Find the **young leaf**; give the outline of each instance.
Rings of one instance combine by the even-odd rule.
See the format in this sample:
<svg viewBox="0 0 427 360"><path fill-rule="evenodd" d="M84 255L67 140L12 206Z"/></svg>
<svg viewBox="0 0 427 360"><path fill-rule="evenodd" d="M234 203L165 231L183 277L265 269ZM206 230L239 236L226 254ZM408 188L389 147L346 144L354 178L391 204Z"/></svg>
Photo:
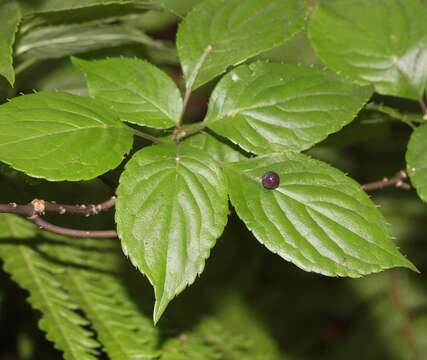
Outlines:
<svg viewBox="0 0 427 360"><path fill-rule="evenodd" d="M330 134L337 131L352 121L371 94L371 90L329 78L323 70L305 66L258 62L248 65L242 65L225 76L218 84L212 95L205 124L219 134L228 138L246 150L255 153L277 152L289 150L302 151L323 140Z"/></svg>
<svg viewBox="0 0 427 360"><path fill-rule="evenodd" d="M177 37L177 46L184 74L188 85L198 72L193 88L197 88L225 71L231 65L236 65L258 54L280 45L289 39L303 27L306 14L306 2L301 0L205 0L197 6L189 13L179 29ZM200 69L200 61L209 46L213 47Z"/></svg>
<svg viewBox="0 0 427 360"><path fill-rule="evenodd" d="M225 162L234 162L244 160L245 156L231 146L217 139L213 136L207 133L203 132L192 136L185 140L185 144L199 149L210 155L213 159Z"/></svg>
<svg viewBox="0 0 427 360"><path fill-rule="evenodd" d="M73 59L74 63L82 70L86 77L91 95L109 105L112 110L118 113L122 120L159 129L165 129L175 126L182 110L182 100L179 90L174 82L158 68L142 60L136 59L110 59L90 62L77 59Z"/></svg>
<svg viewBox="0 0 427 360"><path fill-rule="evenodd" d="M336 71L361 84L374 84L376 91L382 94L399 96L414 99L418 99L425 89L427 77L427 29L425 25L425 20L427 16L427 6L419 0L327 0L320 2L309 24L309 36L318 55L327 66Z"/></svg>
<svg viewBox="0 0 427 360"><path fill-rule="evenodd" d="M412 134L409 142L406 155L407 169L409 175L412 183L415 187L420 198L427 202L427 125L422 125L415 130Z"/></svg>
<svg viewBox="0 0 427 360"><path fill-rule="evenodd" d="M196 276L202 272L211 249L222 232L226 223L228 210L226 184L222 172L211 157L199 150L188 146L158 145L142 149L130 160L120 179L116 212L117 227L124 251L135 266L139 268L148 278L154 287L156 298L153 320L157 322L171 300L188 285L194 282Z"/></svg>
<svg viewBox="0 0 427 360"><path fill-rule="evenodd" d="M96 360L96 349L99 345L92 337L93 333L85 328L88 324L87 320L75 311L77 306L73 298L69 295L61 282L60 277L64 270L58 263L46 259L44 250L47 245L38 239L36 229L28 222L15 216L9 215L0 215L0 256L4 263L4 268L22 288L28 290L30 294L29 301L31 305L42 313L42 317L39 323L40 328L47 333L47 338L55 344L55 348L64 352L64 360Z"/></svg>
<svg viewBox="0 0 427 360"><path fill-rule="evenodd" d="M19 7L14 2L4 1L0 3L0 75L4 76L13 87L15 79L15 75L13 67L13 45L15 40L15 36L21 17Z"/></svg>
<svg viewBox="0 0 427 360"><path fill-rule="evenodd" d="M296 153L275 154L226 165L231 201L238 215L259 240L271 251L307 271L311 271L330 276L344 276L357 277L384 269L400 266L415 269L413 265L399 252L390 239L385 221L379 211L359 185L339 171L321 162ZM278 188L271 190L264 188L261 183L261 176L270 171L276 172L280 178L280 184Z"/></svg>
<svg viewBox="0 0 427 360"><path fill-rule="evenodd" d="M0 160L34 177L41 177L51 180L67 180L74 181L94 178L118 166L127 152L131 149L133 140L132 133L119 120L115 114L107 110L92 99L64 93L40 93L16 97L8 103L0 106Z"/></svg>

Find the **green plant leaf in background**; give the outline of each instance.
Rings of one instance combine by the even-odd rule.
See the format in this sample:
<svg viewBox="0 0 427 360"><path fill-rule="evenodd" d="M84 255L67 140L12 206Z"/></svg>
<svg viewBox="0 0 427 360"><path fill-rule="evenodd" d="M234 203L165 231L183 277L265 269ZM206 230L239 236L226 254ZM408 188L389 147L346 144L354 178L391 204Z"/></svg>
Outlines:
<svg viewBox="0 0 427 360"><path fill-rule="evenodd" d="M225 293L219 304L215 304L215 312L211 315L205 315L197 324L188 336L179 336L168 339L163 346L162 360L215 360L219 359L236 360L284 360L289 359L282 354L267 328L258 318L256 312L249 307L238 291L230 291L229 293Z"/></svg>
<svg viewBox="0 0 427 360"><path fill-rule="evenodd" d="M92 332L85 328L88 324L87 320L75 311L77 306L64 287L59 278L65 270L56 263L47 260L42 255L44 247L34 248L37 241L37 229L26 221L15 216L9 215L0 215L0 256L4 262L4 268L20 286L30 292L29 303L43 314L39 324L40 328L46 332L48 339L54 343L57 349L63 351L65 360L96 360L96 349L99 345L92 337Z"/></svg>
<svg viewBox="0 0 427 360"><path fill-rule="evenodd" d="M69 180L74 181L94 178L118 166L132 147L133 135L125 125L119 120L115 114L107 110L92 99L64 93L38 93L18 97L5 104L0 106L0 160L34 177L41 177L51 180Z"/></svg>
<svg viewBox="0 0 427 360"><path fill-rule="evenodd" d="M385 221L379 211L359 185L339 171L319 161L311 159L305 155L296 153L263 156L237 163L228 164L226 168L231 201L238 215L259 240L270 250L303 269L331 276L344 276L357 277L389 268L401 266L415 270L414 266L399 252L390 239ZM268 171L274 171L280 175L280 186L273 190L266 190L261 183L261 176Z"/></svg>
<svg viewBox="0 0 427 360"><path fill-rule="evenodd" d="M243 65L233 70L220 81L213 93L209 105L209 110L204 123L220 135L228 138L246 150L257 154L290 150L302 151L323 140L330 134L336 132L352 121L371 95L371 90L330 78L322 70L305 66L258 62L248 65Z"/></svg>
<svg viewBox="0 0 427 360"><path fill-rule="evenodd" d="M119 59L110 59L90 62L77 59L73 59L74 64L85 74L91 95L100 100L118 114L122 120L136 124L161 129L173 127L178 122L182 109L182 100L179 90L173 80L158 68L142 60L121 58Z"/></svg>
<svg viewBox="0 0 427 360"><path fill-rule="evenodd" d="M26 14L42 13L51 12L56 12L69 10L73 10L85 8L89 8L99 6L116 5L123 5L134 4L138 5L142 7L152 7L155 1L151 0L70 0L66 1L58 0L44 0L36 1L20 0L16 0L21 6Z"/></svg>
<svg viewBox="0 0 427 360"><path fill-rule="evenodd" d="M13 2L5 1L0 1L0 75L4 76L13 87L15 79L15 73L13 67L13 47L15 39L15 35L21 18L19 7Z"/></svg>
<svg viewBox="0 0 427 360"><path fill-rule="evenodd" d="M326 65L336 71L361 84L374 84L377 92L387 95L392 95L414 99L418 99L425 90L427 75L427 28L424 23L427 16L427 6L419 0L328 0L320 2L309 24L309 36L317 54Z"/></svg>
<svg viewBox="0 0 427 360"><path fill-rule="evenodd" d="M153 317L156 323L171 300L196 278L202 271L212 248L221 234L227 221L228 204L225 180L221 170L216 164L213 159L203 152L194 148L182 145L178 147L174 145L157 145L142 149L129 161L120 179L120 184L117 191L118 197L116 212L117 227L124 251L134 265L146 275L155 289L156 301Z"/></svg>
<svg viewBox="0 0 427 360"><path fill-rule="evenodd" d="M143 32L137 29L122 25L114 24L94 24L89 22L87 23L71 24L39 27L22 36L17 42L15 53L19 58L36 60L59 58L76 54L132 43L142 44L158 50L162 50L172 52L171 48L162 42L153 40Z"/></svg>
<svg viewBox="0 0 427 360"><path fill-rule="evenodd" d="M252 57L282 44L303 28L306 12L306 6L305 1L297 0L205 0L194 8L187 16L180 27L177 36L177 48L188 87L194 77L198 72L193 88L198 87L226 71L229 66L239 64ZM198 69L200 61L209 46L213 47L200 70Z"/></svg>
<svg viewBox="0 0 427 360"><path fill-rule="evenodd" d="M406 155L407 169L409 175L412 183L415 187L420 198L427 202L427 125L422 125L415 130L412 134L409 142Z"/></svg>

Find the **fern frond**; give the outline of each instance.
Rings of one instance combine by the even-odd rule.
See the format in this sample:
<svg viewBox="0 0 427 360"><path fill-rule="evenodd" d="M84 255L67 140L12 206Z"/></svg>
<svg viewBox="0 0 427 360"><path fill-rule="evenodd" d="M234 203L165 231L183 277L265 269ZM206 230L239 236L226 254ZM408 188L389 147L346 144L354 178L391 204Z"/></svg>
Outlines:
<svg viewBox="0 0 427 360"><path fill-rule="evenodd" d="M53 342L56 348L64 352L64 360L95 360L99 344L92 338L93 334L85 328L88 324L87 320L76 312L77 305L59 280L64 271L62 267L47 259L43 255L43 249L34 246L39 241L36 229L26 221L11 215L0 215L0 256L4 263L4 268L12 277L15 282L30 293L29 301L33 308L38 310L43 314L38 326L46 332L48 339Z"/></svg>
<svg viewBox="0 0 427 360"><path fill-rule="evenodd" d="M157 358L156 346L157 342L157 332L152 323L151 314L146 314L139 308L126 287L124 278L120 273L124 257L117 240L109 241L89 240L77 240L80 246L71 246L61 249L61 253L53 254L60 259L74 259L74 264L66 267L66 278L67 288L77 300L80 306L91 321L93 328L97 331L99 340L102 344L106 352L112 360L140 360ZM69 240L76 245L76 239Z"/></svg>
<svg viewBox="0 0 427 360"><path fill-rule="evenodd" d="M225 294L223 300L218 304L217 309L212 315L202 317L196 327L189 332L182 333L167 341L163 347L162 360L186 360L190 359L211 360L219 359L236 360L275 360L284 359L268 331L257 318L256 313L252 311L237 293Z"/></svg>

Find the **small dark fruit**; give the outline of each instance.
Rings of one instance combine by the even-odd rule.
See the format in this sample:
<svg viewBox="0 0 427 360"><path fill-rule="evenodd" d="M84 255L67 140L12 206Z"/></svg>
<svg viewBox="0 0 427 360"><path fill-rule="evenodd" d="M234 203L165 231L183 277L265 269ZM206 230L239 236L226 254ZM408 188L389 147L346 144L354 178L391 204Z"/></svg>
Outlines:
<svg viewBox="0 0 427 360"><path fill-rule="evenodd" d="M262 181L262 185L267 189L276 189L280 184L280 179L279 175L275 172L271 171L264 173L261 179Z"/></svg>

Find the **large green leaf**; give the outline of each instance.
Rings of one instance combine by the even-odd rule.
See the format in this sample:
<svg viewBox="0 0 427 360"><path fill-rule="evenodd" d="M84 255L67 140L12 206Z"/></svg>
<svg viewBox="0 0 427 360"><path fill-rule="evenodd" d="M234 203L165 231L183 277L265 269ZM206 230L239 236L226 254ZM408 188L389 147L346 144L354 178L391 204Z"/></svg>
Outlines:
<svg viewBox="0 0 427 360"><path fill-rule="evenodd" d="M54 343L56 348L64 352L64 360L96 360L96 349L99 345L92 337L92 332L85 328L88 324L87 320L76 311L77 305L62 284L59 277L64 273L64 268L54 261L50 261L44 256L46 244L40 243L36 228L24 220L12 215L0 215L0 256L4 263L4 268L22 288L28 290L30 294L29 301L34 308L42 312L42 316L38 326L47 333L47 338Z"/></svg>
<svg viewBox="0 0 427 360"><path fill-rule="evenodd" d="M34 177L41 177L51 180L81 180L94 178L118 166L127 152L131 149L133 140L132 132L119 120L115 114L107 110L92 99L64 93L39 93L30 95L21 96L0 107L0 160Z"/></svg>
<svg viewBox="0 0 427 360"><path fill-rule="evenodd" d="M12 86L15 80L15 75L13 67L13 45L15 40L15 36L21 17L19 7L13 2L5 1L0 1L0 6L0 75L4 76Z"/></svg>
<svg viewBox="0 0 427 360"><path fill-rule="evenodd" d="M318 7L309 24L309 35L318 55L326 65L336 71L361 84L374 84L377 91L382 94L418 99L425 89L427 77L427 28L424 23L427 16L427 7L419 0L325 0L320 2Z"/></svg>
<svg viewBox="0 0 427 360"><path fill-rule="evenodd" d="M411 136L408 146L406 155L407 169L409 175L412 183L415 187L420 198L427 202L427 125L422 125L415 130Z"/></svg>
<svg viewBox="0 0 427 360"><path fill-rule="evenodd" d="M226 166L231 201L239 216L262 244L270 250L303 269L331 276L346 276L357 277L384 269L399 266L415 269L413 265L399 252L390 239L385 221L379 211L359 185L339 171L319 161L310 159L306 155L296 153L274 154L236 163L231 163ZM280 186L273 190L266 190L261 183L261 176L268 171L275 171L280 177Z"/></svg>
<svg viewBox="0 0 427 360"><path fill-rule="evenodd" d="M110 59L92 62L74 59L74 63L82 70L86 77L91 95L109 105L112 110L118 113L122 120L159 129L171 128L178 122L182 109L182 99L178 88L171 78L154 66L142 60L120 58L122 59Z"/></svg>
<svg viewBox="0 0 427 360"><path fill-rule="evenodd" d="M145 148L137 153L126 166L120 180L116 213L117 227L124 251L130 259L148 278L155 288L156 302L153 318L157 322L171 300L188 285L194 282L196 276L202 272L211 249L222 232L226 223L228 210L225 180L221 171L212 158L200 150L182 145L178 147L174 145L158 145Z"/></svg>
<svg viewBox="0 0 427 360"><path fill-rule="evenodd" d="M284 43L303 27L306 14L306 5L304 0L205 0L191 11L179 28L177 39L178 52L180 57L184 74L188 85L193 81L195 76L194 88L200 86L224 72L229 66L241 63L247 59ZM200 69L200 63L209 46L213 47Z"/></svg>
<svg viewBox="0 0 427 360"><path fill-rule="evenodd" d="M217 86L211 98L205 124L217 133L230 139L246 150L255 153L261 153L291 150L299 151L304 150L323 140L330 134L339 130L345 125L350 123L368 99L371 93L369 89L350 84L331 78L322 70L306 66L258 62L248 65L242 65L225 76Z"/></svg>
<svg viewBox="0 0 427 360"><path fill-rule="evenodd" d="M171 50L161 42L152 39L144 33L136 29L121 25L115 24L94 24L88 21L87 23L71 24L52 26L39 27L22 36L17 43L15 54L21 58L42 59L59 58L72 55L130 43L137 43L158 49L164 49Z"/></svg>

